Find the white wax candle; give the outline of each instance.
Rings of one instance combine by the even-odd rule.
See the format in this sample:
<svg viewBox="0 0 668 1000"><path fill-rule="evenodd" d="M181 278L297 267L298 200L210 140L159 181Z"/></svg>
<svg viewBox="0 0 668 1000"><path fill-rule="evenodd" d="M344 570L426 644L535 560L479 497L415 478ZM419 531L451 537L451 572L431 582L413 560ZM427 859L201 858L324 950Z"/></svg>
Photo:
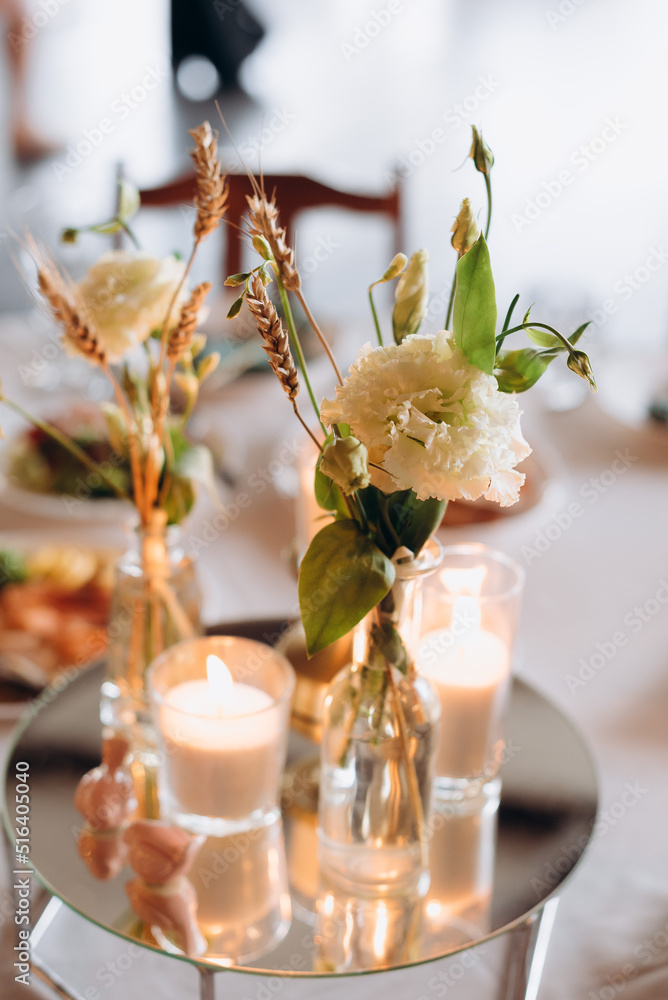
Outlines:
<svg viewBox="0 0 668 1000"><path fill-rule="evenodd" d="M490 757L497 734L510 672L509 651L499 637L478 627L470 611L470 604L478 605L474 598L459 598L455 603L453 618L466 622L468 627L436 630L423 637L418 651L417 664L419 672L428 679L434 688L441 706L439 742L436 764L436 776L459 779L482 775L492 762ZM469 618L460 613L465 602Z"/></svg>
<svg viewBox="0 0 668 1000"><path fill-rule="evenodd" d="M205 816L233 819L243 817L271 802L276 794L282 757L279 746L282 736L279 716L271 711L274 701L265 691L243 683L232 683L231 676L223 685L210 674L210 680L199 679L180 683L166 692L159 713L160 730L166 746L166 776L171 796L184 812Z"/></svg>

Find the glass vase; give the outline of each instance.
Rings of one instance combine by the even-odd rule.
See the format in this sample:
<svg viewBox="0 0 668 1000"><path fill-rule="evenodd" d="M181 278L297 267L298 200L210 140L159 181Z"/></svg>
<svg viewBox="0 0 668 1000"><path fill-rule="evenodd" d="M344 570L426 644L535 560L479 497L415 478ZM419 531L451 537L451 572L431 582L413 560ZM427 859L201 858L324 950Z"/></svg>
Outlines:
<svg viewBox="0 0 668 1000"><path fill-rule="evenodd" d="M146 670L158 654L181 640L201 634L200 612L201 600L193 560L184 550L178 526L167 526L165 511L155 510L150 523L136 528L132 545L116 565L110 621L106 678L102 686L101 721L115 731L127 733L135 747L142 742L153 746L152 724L146 681Z"/></svg>
<svg viewBox="0 0 668 1000"><path fill-rule="evenodd" d="M353 661L332 680L325 701L321 755L319 815L319 848L322 877L348 891L390 894L423 893L428 887L428 829L433 769L438 734L439 704L429 684L415 673L413 657L419 633L422 580L440 565L440 546L430 540L416 560L406 548L395 553L396 579L389 593L356 627L353 638Z"/></svg>

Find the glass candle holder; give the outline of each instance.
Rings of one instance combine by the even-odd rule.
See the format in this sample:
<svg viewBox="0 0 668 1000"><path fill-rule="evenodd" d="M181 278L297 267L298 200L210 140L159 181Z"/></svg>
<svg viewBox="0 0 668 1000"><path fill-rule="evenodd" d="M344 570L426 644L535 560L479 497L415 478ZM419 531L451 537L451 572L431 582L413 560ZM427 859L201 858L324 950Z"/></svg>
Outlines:
<svg viewBox="0 0 668 1000"><path fill-rule="evenodd" d="M481 786L497 774L504 750L503 719L510 687L512 650L518 621L525 575L523 569L507 556L480 544L445 547L441 568L424 584L421 635L416 661L418 670L432 685L441 705L441 720L435 770L434 790L437 798L477 794Z"/></svg>
<svg viewBox="0 0 668 1000"><path fill-rule="evenodd" d="M148 673L148 687L162 760L159 770L159 795L162 814L188 831L220 838L270 822L278 808L279 784L286 757L291 695L296 681L288 660L267 645L243 638L219 636L187 640L168 649L155 660Z"/></svg>

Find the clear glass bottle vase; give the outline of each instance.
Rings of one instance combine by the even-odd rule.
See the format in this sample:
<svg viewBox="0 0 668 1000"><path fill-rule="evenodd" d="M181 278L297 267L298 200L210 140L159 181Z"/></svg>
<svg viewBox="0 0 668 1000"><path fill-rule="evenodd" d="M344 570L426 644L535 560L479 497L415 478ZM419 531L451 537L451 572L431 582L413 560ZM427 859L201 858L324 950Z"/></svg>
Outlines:
<svg viewBox="0 0 668 1000"><path fill-rule="evenodd" d="M440 565L440 546L432 539L415 560L406 548L395 553L396 580L387 596L358 624L353 637L353 663L339 672L330 684L325 701L322 741L318 830L321 874L345 890L390 894L423 893L428 887L428 832L434 760L437 744L440 706L428 682L416 674L413 663L420 625L420 595L422 580Z"/></svg>
<svg viewBox="0 0 668 1000"><path fill-rule="evenodd" d="M155 510L150 522L135 529L133 543L116 565L110 620L106 675L101 694L101 721L116 731L127 732L135 743L143 739L152 744L150 711L145 682L146 671L155 657L165 649L184 639L201 634L200 612L201 600L193 559L184 550L178 526L167 526L165 511Z"/></svg>

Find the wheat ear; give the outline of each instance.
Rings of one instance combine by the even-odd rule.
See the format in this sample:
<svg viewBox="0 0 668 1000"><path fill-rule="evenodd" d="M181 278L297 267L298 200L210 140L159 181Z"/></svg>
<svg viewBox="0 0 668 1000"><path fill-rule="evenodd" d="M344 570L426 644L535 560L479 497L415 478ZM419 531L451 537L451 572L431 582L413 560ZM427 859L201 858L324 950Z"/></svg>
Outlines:
<svg viewBox="0 0 668 1000"><path fill-rule="evenodd" d="M178 324L171 333L168 345L167 356L171 364L176 364L190 347L196 330L199 314L204 301L212 286L210 282L204 282L197 285L193 290L186 304L182 307Z"/></svg>
<svg viewBox="0 0 668 1000"><path fill-rule="evenodd" d="M196 176L196 191L194 199L197 212L193 233L197 244L217 228L227 209L229 191L226 177L223 172L218 156L217 134L211 129L210 122L206 121L190 132L196 146L190 153L195 166Z"/></svg>

